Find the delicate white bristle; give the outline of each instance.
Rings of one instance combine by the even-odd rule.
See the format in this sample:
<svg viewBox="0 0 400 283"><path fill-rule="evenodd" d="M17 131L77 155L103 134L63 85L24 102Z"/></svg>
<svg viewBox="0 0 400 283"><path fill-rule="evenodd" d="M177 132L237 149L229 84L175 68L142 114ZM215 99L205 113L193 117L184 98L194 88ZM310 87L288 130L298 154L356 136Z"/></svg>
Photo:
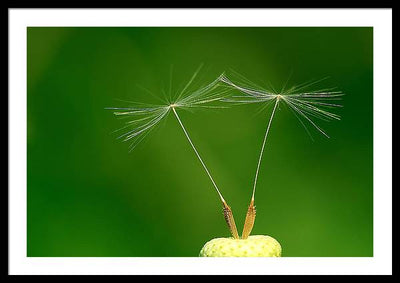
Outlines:
<svg viewBox="0 0 400 283"><path fill-rule="evenodd" d="M222 195L204 162L191 139L178 114L176 109L184 109L188 110L206 108L226 108L226 105L214 105L211 103L220 102L226 97L229 91L225 88L216 89L220 83L220 79L222 75L208 84L197 87L194 87L194 83L202 67L202 64L191 77L189 81L185 84L183 88L175 93L172 93L172 70L171 73L168 93L164 91L160 92L164 94L164 99L158 97L153 93L142 87L148 94L161 100L165 104L159 105L150 105L127 102L135 107L124 107L120 108L114 107L106 109L113 110L114 115L121 119L127 119L124 126L114 132L124 132L117 138L125 141L130 141L131 143L129 147L131 151L172 111L201 164L209 177L222 202L224 202Z"/></svg>
<svg viewBox="0 0 400 283"><path fill-rule="evenodd" d="M220 77L220 81L226 84L230 88L240 91L244 95L236 95L222 99L225 103L236 104L264 103L266 105L261 109L263 110L273 101L275 101L272 113L269 119L259 155L253 186L252 200L254 198L260 167L272 121L274 117L277 107L280 102L286 104L300 122L312 139L304 120L313 126L320 133L329 138L325 131L319 126L316 123L312 118L324 120L340 120L340 116L327 110L333 108L342 107L338 104L329 102L340 99L344 94L342 92L331 89L323 89L311 91L305 91L312 86L320 82L326 78L320 80L308 82L286 89L290 76L280 90L276 92L275 88L270 85L271 90L263 87L251 81L238 73L233 71L233 75L237 78L235 82L231 79L224 75Z"/></svg>

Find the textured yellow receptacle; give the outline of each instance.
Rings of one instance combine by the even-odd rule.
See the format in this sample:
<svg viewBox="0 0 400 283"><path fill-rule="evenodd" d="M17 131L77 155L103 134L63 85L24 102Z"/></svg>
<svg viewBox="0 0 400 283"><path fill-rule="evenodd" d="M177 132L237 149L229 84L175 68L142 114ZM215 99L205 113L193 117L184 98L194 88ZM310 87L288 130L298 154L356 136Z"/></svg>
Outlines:
<svg viewBox="0 0 400 283"><path fill-rule="evenodd" d="M200 252L199 256L202 257L281 257L281 252L282 248L278 241L273 238L269 236L261 235L253 235L255 236L250 236L246 239L222 238L216 238L211 240L204 245Z"/></svg>

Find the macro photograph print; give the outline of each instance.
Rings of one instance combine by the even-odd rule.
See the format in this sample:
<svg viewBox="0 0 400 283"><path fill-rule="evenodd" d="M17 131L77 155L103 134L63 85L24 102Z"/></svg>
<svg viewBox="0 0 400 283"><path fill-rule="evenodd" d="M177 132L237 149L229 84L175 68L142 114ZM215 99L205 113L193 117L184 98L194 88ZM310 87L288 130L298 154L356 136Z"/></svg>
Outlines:
<svg viewBox="0 0 400 283"><path fill-rule="evenodd" d="M27 257L373 257L373 27L27 27Z"/></svg>

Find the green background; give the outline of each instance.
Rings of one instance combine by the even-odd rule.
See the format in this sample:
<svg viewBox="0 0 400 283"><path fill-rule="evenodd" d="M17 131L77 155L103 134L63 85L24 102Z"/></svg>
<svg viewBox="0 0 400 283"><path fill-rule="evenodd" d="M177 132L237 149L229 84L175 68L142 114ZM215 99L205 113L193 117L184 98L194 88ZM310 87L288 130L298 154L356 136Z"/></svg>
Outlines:
<svg viewBox="0 0 400 283"><path fill-rule="evenodd" d="M294 115L284 107L278 109L271 128L260 173L256 196L257 216L253 234L268 234L281 243L285 257L300 257L373 256L373 100L372 87L373 71L372 28L164 28L49 28L33 27L27 29L28 49L27 136L28 164L27 209L27 256L156 257L170 256L196 257L204 244L212 238L229 236L218 197L177 122L171 114L130 154L128 144L120 142L112 132L124 125L105 107L124 107L120 100L156 102L137 86L144 87L162 97L162 91L168 88L172 65L172 89L176 91L186 83L200 64L204 62L203 81L209 82L225 70L232 69L255 81L281 87L292 72L289 85L330 76L318 87L335 86L346 94L341 103L345 106L334 113L342 115L342 121L317 123L332 137L328 139L309 127L315 141L312 141ZM245 105L214 111L179 111L180 116L233 212L240 234L249 201L260 147L270 109L255 115L262 105Z"/></svg>

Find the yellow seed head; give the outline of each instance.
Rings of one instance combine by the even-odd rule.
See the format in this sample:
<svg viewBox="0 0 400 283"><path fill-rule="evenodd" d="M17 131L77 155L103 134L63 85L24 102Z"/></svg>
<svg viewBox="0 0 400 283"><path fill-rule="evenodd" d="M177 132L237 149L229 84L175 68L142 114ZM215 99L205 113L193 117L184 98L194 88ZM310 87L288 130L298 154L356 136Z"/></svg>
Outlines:
<svg viewBox="0 0 400 283"><path fill-rule="evenodd" d="M281 253L282 249L278 241L273 238L269 236L263 235L254 235L249 237L246 239L222 238L216 238L211 240L204 245L200 252L199 256L202 257L281 257Z"/></svg>

